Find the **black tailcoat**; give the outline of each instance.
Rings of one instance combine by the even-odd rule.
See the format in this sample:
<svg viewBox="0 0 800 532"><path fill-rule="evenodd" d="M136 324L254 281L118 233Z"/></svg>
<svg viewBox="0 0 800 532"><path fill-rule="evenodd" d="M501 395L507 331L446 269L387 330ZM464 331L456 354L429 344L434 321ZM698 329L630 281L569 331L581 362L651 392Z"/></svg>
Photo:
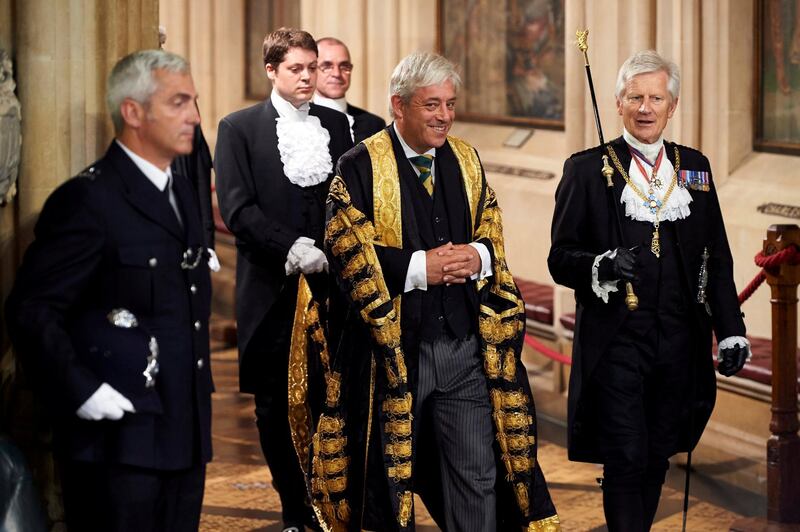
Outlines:
<svg viewBox="0 0 800 532"><path fill-rule="evenodd" d="M347 108L347 113L353 117L354 121L352 128L354 137L354 142L358 143L378 132L387 126L384 119L363 109L352 105L348 103Z"/></svg>
<svg viewBox="0 0 800 532"><path fill-rule="evenodd" d="M161 470L184 469L211 460L210 419L210 395L213 389L209 360L210 281L199 207L191 183L180 175L173 176L173 190L182 213L183 228L179 224L165 194L158 190L114 141L102 159L54 191L44 205L35 228L35 240L28 249L7 303L8 326L29 381L46 397L56 421L55 433L57 450L74 460L123 464ZM84 421L74 413L104 381L131 399L137 412L127 414L119 421ZM146 389L144 375L150 334L158 340L160 369L155 387ZM111 310L125 308L136 316L140 325L132 330L112 326L106 316ZM194 269L181 268L187 249L202 253Z"/></svg>
<svg viewBox="0 0 800 532"><path fill-rule="evenodd" d="M599 458L593 450L592 437L586 430L585 406L591 404L592 398L585 393L592 373L610 341L629 316L624 300L625 290L623 283L619 283L619 291L610 295L608 304L604 303L591 289L592 265L595 257L618 246L630 246L630 236L626 235L627 222L619 199L626 183L616 169L613 178L613 207L609 201L605 178L601 174L602 163L600 146L573 155L565 162L562 179L556 192L556 203L552 228L552 244L548 259L549 270L556 282L575 290L577 311L568 405L569 455L572 460L598 462ZM715 398L715 378L711 355L712 329L718 339L746 335L733 279L733 264L715 187L710 177L710 166L706 157L697 150L677 145L680 155L680 169L709 172L709 191L691 190L690 217L673 222L683 285L689 289L686 300L696 301L703 250L708 247L708 280L706 292L711 312L710 317L702 304L694 303L689 310L688 321L693 324L685 333L692 337L694 367L686 373L695 377L692 418L681 425L687 430L675 452L689 450L695 446L713 409ZM623 137L611 141L623 168L628 171L631 157ZM674 167L674 143L664 142L666 153ZM622 241L620 241L617 218L622 221ZM640 253L650 253L650 249L642 249Z"/></svg>
<svg viewBox="0 0 800 532"><path fill-rule="evenodd" d="M297 276L287 277L284 267L289 249L300 236L312 238L321 250L323 243L324 205L333 172L319 185L304 188L290 182L284 173L278 146L276 120L279 116L271 101L266 101L233 113L222 119L219 125L215 154L218 202L223 220L236 238L237 252L236 305L240 371L240 387L243 392L255 393L268 382L262 377L269 365L262 352L263 346L251 345L251 341L280 294L289 284L296 285ZM317 117L330 135L329 149L334 167L340 156L352 146L347 119L342 113L312 103L309 114Z"/></svg>

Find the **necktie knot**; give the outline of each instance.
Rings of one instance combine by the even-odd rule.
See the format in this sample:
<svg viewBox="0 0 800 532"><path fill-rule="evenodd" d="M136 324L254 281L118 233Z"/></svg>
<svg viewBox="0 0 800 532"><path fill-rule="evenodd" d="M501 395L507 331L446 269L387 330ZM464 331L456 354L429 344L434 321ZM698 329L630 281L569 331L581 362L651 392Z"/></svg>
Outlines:
<svg viewBox="0 0 800 532"><path fill-rule="evenodd" d="M433 185L431 177L431 170L433 162L433 155L427 154L410 157L409 159L413 165L417 168L420 173L419 177L420 181L431 196L433 195Z"/></svg>

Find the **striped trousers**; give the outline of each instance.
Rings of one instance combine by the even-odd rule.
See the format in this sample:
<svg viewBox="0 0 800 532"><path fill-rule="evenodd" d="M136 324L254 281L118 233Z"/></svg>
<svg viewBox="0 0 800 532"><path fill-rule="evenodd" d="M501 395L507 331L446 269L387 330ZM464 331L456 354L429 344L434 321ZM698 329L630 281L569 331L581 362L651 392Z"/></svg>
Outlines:
<svg viewBox="0 0 800 532"><path fill-rule="evenodd" d="M496 469L493 448L494 437L491 406L478 339L473 335L461 340L444 335L430 342L421 342L419 356L419 376L415 409L417 426L432 433L420 435L426 440L435 442L439 456L442 512L437 520L440 527L447 532L494 532L496 527L496 500L495 489ZM417 469L415 475L432 475L435 471Z"/></svg>

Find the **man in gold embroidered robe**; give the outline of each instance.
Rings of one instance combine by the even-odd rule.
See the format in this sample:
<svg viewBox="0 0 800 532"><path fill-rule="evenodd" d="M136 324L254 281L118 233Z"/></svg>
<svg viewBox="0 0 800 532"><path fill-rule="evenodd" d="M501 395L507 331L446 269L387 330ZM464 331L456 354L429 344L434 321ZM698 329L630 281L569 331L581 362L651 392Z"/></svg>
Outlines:
<svg viewBox="0 0 800 532"><path fill-rule="evenodd" d="M413 526L413 492L419 493L440 528L453 531L559 530L558 519L537 460L535 410L526 373L519 359L524 331L524 306L505 261L500 214L493 191L488 186L476 151L464 141L449 135L460 79L451 63L439 55L418 52L403 59L394 70L389 88L394 122L341 157L328 200L326 247L332 275L341 290L333 292L328 324L331 364L326 409L319 422L312 446L311 489L320 519L334 530L411 530Z"/></svg>

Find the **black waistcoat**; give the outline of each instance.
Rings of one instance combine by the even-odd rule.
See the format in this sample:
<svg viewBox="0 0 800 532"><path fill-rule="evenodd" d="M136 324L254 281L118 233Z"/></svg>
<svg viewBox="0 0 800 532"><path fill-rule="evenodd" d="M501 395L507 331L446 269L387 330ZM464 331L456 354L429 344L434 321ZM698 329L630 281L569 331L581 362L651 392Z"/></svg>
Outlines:
<svg viewBox="0 0 800 532"><path fill-rule="evenodd" d="M465 213L467 208L458 175L446 175L437 163L433 199L419 181L411 188L414 192L414 210L419 229L430 243L430 249L448 243L468 243L470 240L465 223L460 223L463 213L450 213L447 206L459 202L464 205ZM430 341L446 333L456 338L464 338L475 329L466 292L468 285L456 284L448 286L442 285L433 286L429 285L423 296L420 336L422 341Z"/></svg>
<svg viewBox="0 0 800 532"><path fill-rule="evenodd" d="M681 270L681 263L674 222L662 222L659 229L660 239L660 258L655 256L651 250L653 227L652 223L636 221L626 218L623 222L627 239L626 243L631 246L640 245L638 274L639 280L634 287L639 298L639 309L657 314L685 315L691 308L690 294Z"/></svg>

